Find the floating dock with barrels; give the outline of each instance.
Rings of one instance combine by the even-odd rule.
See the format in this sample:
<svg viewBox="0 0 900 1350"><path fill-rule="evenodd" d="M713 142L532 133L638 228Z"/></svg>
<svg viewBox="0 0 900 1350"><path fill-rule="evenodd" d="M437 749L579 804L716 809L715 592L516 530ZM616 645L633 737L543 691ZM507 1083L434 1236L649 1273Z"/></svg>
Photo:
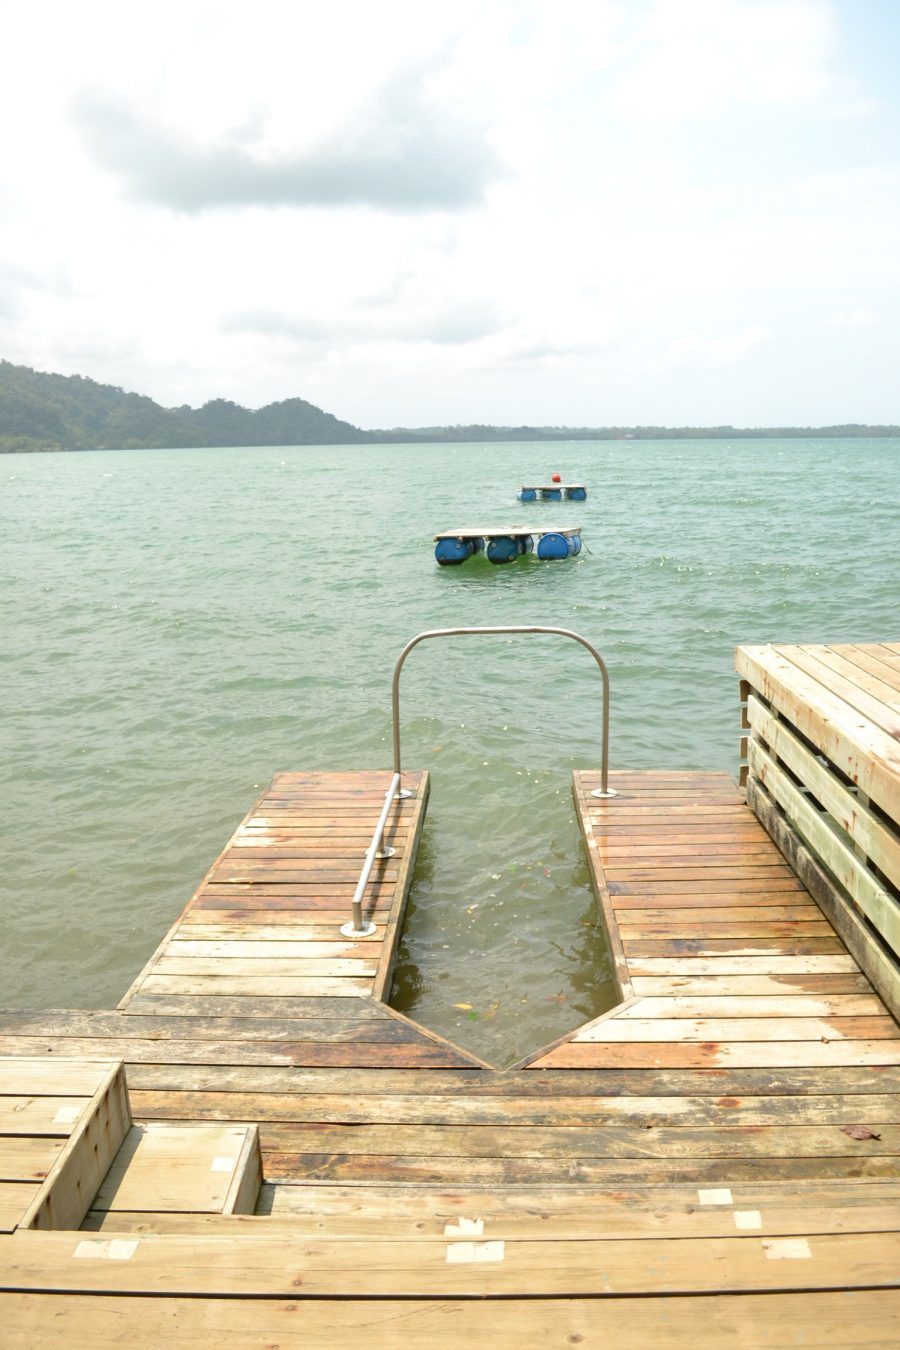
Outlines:
<svg viewBox="0 0 900 1350"><path fill-rule="evenodd" d="M518 492L518 500L522 502L546 501L559 502L564 500L575 501L584 501L587 497L587 489L585 484L554 482L548 485L530 486L522 485Z"/></svg>
<svg viewBox="0 0 900 1350"><path fill-rule="evenodd" d="M611 1011L501 1072L388 1007L386 1000L430 784L426 772L281 773L249 812L116 1009L0 1013L0 1315L5 1349L118 1346L420 1345L447 1350L468 1339L495 1347L763 1345L888 1346L900 1341L900 975L900 642L854 645L740 647L743 785L718 772L576 770L572 787L593 883L612 938L621 1000Z"/></svg>
<svg viewBox="0 0 900 1350"><path fill-rule="evenodd" d="M509 564L521 556L534 553L540 560L559 560L578 555L582 550L581 527L540 527L516 525L485 528L469 528L445 531L434 536L436 561L443 566L460 564L472 557L483 553L492 564Z"/></svg>

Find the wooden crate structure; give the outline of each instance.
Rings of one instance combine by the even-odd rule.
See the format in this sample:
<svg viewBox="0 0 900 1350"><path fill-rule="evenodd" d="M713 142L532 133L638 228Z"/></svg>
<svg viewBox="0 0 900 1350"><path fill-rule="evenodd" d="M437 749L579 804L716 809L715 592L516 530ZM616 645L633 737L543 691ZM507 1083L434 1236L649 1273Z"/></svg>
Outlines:
<svg viewBox="0 0 900 1350"><path fill-rule="evenodd" d="M827 646L822 645L738 647L736 657L743 707L742 778L750 805L819 904L895 1016L900 1015L900 643Z"/></svg>

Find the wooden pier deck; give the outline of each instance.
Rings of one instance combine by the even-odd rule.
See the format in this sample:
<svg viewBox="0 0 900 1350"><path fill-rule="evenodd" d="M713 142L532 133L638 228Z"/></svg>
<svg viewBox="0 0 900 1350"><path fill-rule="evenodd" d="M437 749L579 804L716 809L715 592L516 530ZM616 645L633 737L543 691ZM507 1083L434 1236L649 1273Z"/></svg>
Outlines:
<svg viewBox="0 0 900 1350"><path fill-rule="evenodd" d="M250 813L117 1010L0 1013L0 1306L5 1346L214 1345L402 1346L411 1336L440 1349L470 1334L499 1347L629 1345L892 1345L900 1341L900 1032L878 993L728 777L703 773L612 773L616 799L591 798L600 776L582 771L573 783L594 883L612 935L623 1002L508 1072L494 1070L383 1004L427 793L427 776L409 775L417 795L398 806L391 842L399 851L374 876L367 904L380 926L376 938L353 944L338 935L390 775L282 774ZM88 1197L77 1224L25 1230L21 1220L99 1089L120 1061L125 1067L132 1147L157 1148L157 1162L125 1193L126 1167ZM258 1195L228 1208L211 1172L235 1160L237 1147L179 1130L258 1130ZM171 1140L196 1138L194 1171Z"/></svg>

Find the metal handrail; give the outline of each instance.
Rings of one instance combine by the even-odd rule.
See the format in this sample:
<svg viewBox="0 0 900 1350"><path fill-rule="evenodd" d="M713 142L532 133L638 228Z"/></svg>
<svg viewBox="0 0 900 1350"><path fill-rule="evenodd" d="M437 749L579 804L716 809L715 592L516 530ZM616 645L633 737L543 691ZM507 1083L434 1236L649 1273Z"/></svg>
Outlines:
<svg viewBox="0 0 900 1350"><path fill-rule="evenodd" d="M431 630L420 633L405 645L396 663L392 683L393 767L395 774L401 774L399 699L399 677L407 655L421 642L425 639L462 635L499 634L526 634L539 633L557 635L571 638L586 648L594 658L600 669L603 687L602 740L601 755L601 789L593 791L591 795L598 797L615 797L616 791L608 787L609 704L610 700L608 671L601 655L588 640L571 630L557 627L525 625L507 626L466 627Z"/></svg>
<svg viewBox="0 0 900 1350"><path fill-rule="evenodd" d="M378 851L393 801L411 796L409 790L401 788L400 721L399 710L399 677L407 656L419 643L427 639L463 635L502 634L552 634L570 638L586 648L594 658L601 672L603 692L601 765L601 787L590 794L599 798L611 798L617 795L615 790L608 787L609 704L610 700L608 671L601 655L588 640L571 630L549 626L515 625L509 626L467 627L424 631L413 638L402 650L395 666L392 682L393 777L368 849L352 901L352 920L341 926L341 934L355 938L372 936L377 931L374 923L362 924L362 898L376 858L390 856L393 850Z"/></svg>
<svg viewBox="0 0 900 1350"><path fill-rule="evenodd" d="M341 926L341 933L349 937L367 937L375 934L376 926L374 922L363 924L362 915L362 898L374 863L377 858L391 856L395 850L380 850L388 815L399 789L400 781L400 771L395 771L370 843L352 901L352 920Z"/></svg>

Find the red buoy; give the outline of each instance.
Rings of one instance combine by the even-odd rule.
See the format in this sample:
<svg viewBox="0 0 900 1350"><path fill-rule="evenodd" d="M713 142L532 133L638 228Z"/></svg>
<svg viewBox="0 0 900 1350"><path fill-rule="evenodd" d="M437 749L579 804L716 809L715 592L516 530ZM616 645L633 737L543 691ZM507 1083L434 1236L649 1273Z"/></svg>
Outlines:
<svg viewBox="0 0 900 1350"><path fill-rule="evenodd" d="M555 483L557 482L561 482L561 475L558 473L553 473L551 477L551 481Z"/></svg>

